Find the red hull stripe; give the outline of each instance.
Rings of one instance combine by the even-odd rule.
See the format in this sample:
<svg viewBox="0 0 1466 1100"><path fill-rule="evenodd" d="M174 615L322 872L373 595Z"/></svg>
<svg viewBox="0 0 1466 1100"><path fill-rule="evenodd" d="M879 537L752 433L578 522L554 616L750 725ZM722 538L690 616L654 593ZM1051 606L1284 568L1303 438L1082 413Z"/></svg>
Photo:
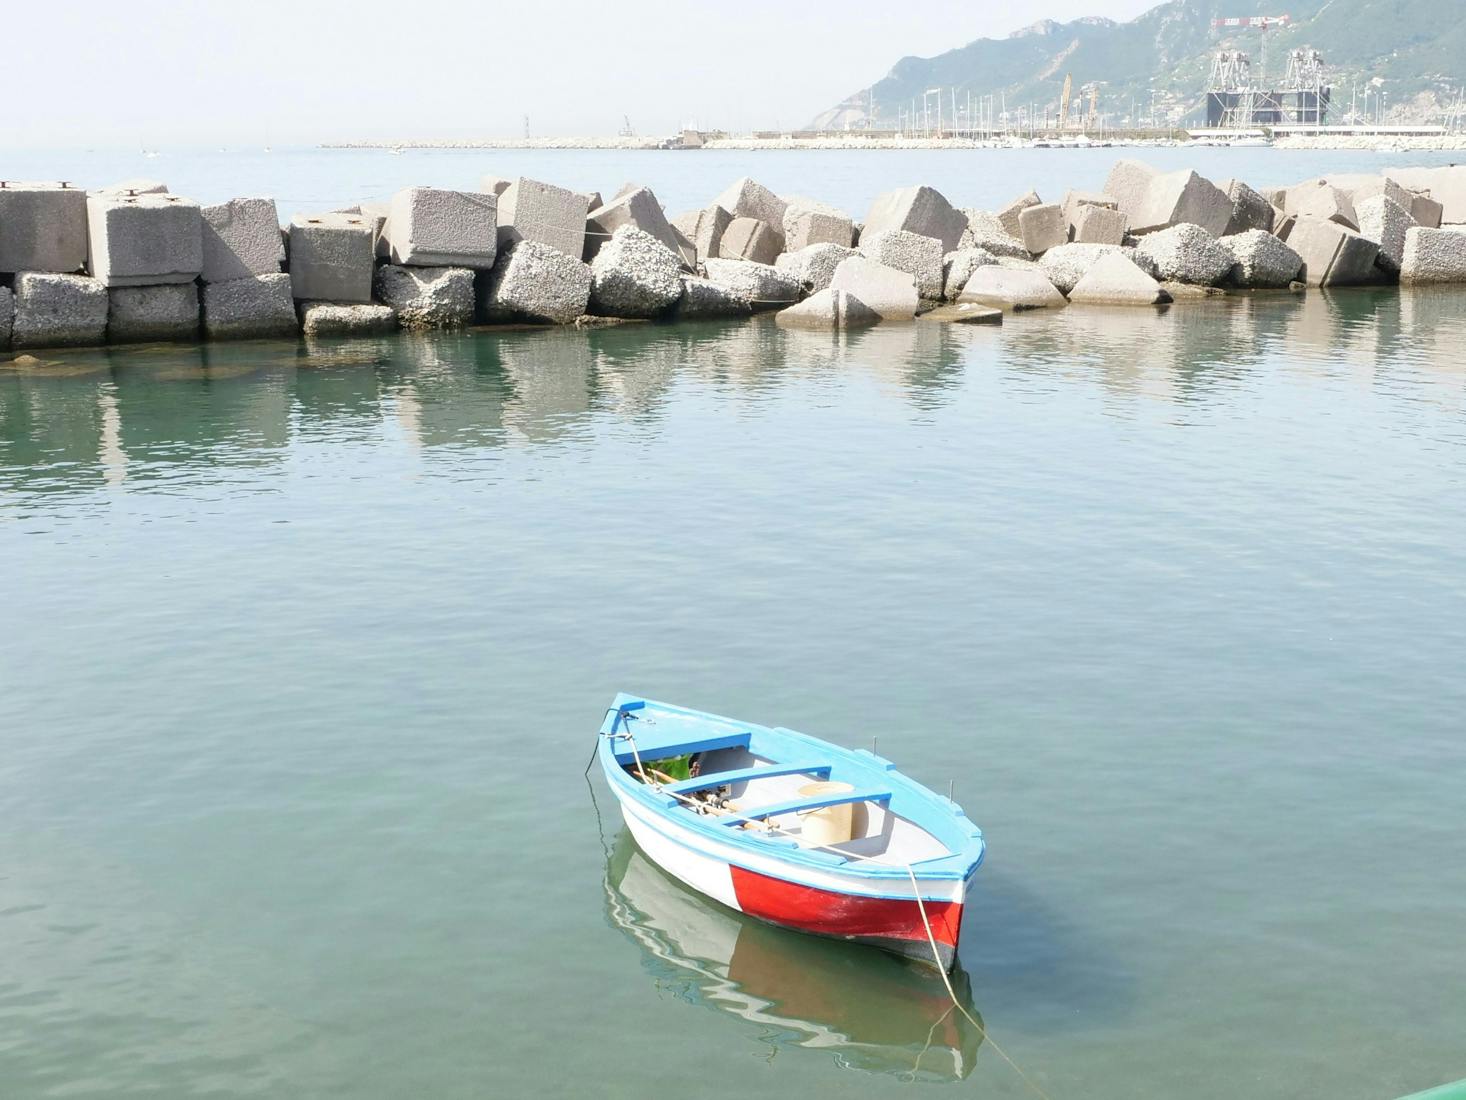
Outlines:
<svg viewBox="0 0 1466 1100"><path fill-rule="evenodd" d="M927 937L919 905L913 900L854 896L788 882L734 866L730 867L738 908L752 916L818 934L847 938L870 937L925 941ZM923 902L936 941L957 948L962 903L927 900Z"/></svg>

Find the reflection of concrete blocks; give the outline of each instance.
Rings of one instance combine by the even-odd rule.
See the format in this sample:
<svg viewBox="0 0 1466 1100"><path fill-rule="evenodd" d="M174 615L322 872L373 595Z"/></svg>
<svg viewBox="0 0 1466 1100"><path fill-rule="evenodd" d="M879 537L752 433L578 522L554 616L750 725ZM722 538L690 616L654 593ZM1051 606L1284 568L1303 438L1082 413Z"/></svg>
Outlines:
<svg viewBox="0 0 1466 1100"><path fill-rule="evenodd" d="M473 270L462 267L425 267L388 264L378 268L374 280L375 297L395 311L401 326L408 329L447 328L465 326L473 320L475 298Z"/></svg>
<svg viewBox="0 0 1466 1100"><path fill-rule="evenodd" d="M107 337L109 342L116 343L167 341L192 341L198 338L200 308L197 288L191 284L166 284L151 286L129 286L109 288L109 310Z"/></svg>
<svg viewBox="0 0 1466 1100"><path fill-rule="evenodd" d="M298 333L299 323L291 290L291 278L288 274L276 273L223 282L205 284L201 291L203 333L209 340L221 340L293 336Z"/></svg>
<svg viewBox="0 0 1466 1100"><path fill-rule="evenodd" d="M502 253L487 282L482 304L489 319L497 321L516 320L561 323L569 323L586 313L592 282L592 271L589 265L540 242L521 241Z"/></svg>
<svg viewBox="0 0 1466 1100"><path fill-rule="evenodd" d="M1026 249L1032 254L1037 255L1068 241L1068 227L1061 207L1056 204L1041 204L1025 208L1019 215L1020 236Z"/></svg>
<svg viewBox="0 0 1466 1100"><path fill-rule="evenodd" d="M798 251L782 253L775 261L776 268L794 276L806 292L812 293L829 287L835 270L843 260L859 255L855 249L827 243L808 245Z"/></svg>
<svg viewBox="0 0 1466 1100"><path fill-rule="evenodd" d="M1233 179L1224 182L1221 186L1232 203L1232 214L1222 236L1237 234L1256 229L1272 231L1275 218L1275 210L1271 203L1262 195L1240 180Z"/></svg>
<svg viewBox="0 0 1466 1100"><path fill-rule="evenodd" d="M279 272L285 256L275 201L267 198L239 198L217 205L202 208L202 279L206 282L220 282Z"/></svg>
<svg viewBox="0 0 1466 1100"><path fill-rule="evenodd" d="M192 282L201 274L203 262L202 219L198 204L170 193L129 196L96 195L87 199L88 261L89 273L106 287Z"/></svg>
<svg viewBox="0 0 1466 1100"><path fill-rule="evenodd" d="M864 257L855 257L842 262L834 273L829 290L847 292L877 313L884 321L910 321L914 319L919 299L914 277L908 273L894 269Z"/></svg>
<svg viewBox="0 0 1466 1100"><path fill-rule="evenodd" d="M1312 215L1300 215L1289 229L1287 243L1303 260L1303 280L1310 286L1357 285L1377 281L1375 262L1378 252L1378 245L1345 226Z"/></svg>
<svg viewBox="0 0 1466 1100"><path fill-rule="evenodd" d="M1416 224L1408 208L1382 192L1358 202L1355 208L1359 223L1358 229L1363 236L1379 244L1378 265L1387 271L1398 272L1402 263L1407 231Z"/></svg>
<svg viewBox="0 0 1466 1100"><path fill-rule="evenodd" d="M1431 229L1423 227L1412 227L1407 232L1401 267L1401 282L1413 284L1442 283L1466 283L1466 231Z"/></svg>
<svg viewBox="0 0 1466 1100"><path fill-rule="evenodd" d="M999 224L1005 232L1016 239L1021 239L1021 215L1025 210L1042 205L1042 200L1035 191L1031 191L1012 201L997 212L996 217Z"/></svg>
<svg viewBox="0 0 1466 1100"><path fill-rule="evenodd" d="M0 182L0 272L15 273L20 271L67 273L80 271L86 263L87 235L87 198L85 192L62 184Z"/></svg>
<svg viewBox="0 0 1466 1100"><path fill-rule="evenodd" d="M597 315L634 319L658 317L674 305L682 293L680 257L650 235L631 226L623 226L601 247L591 265L592 275L590 310Z"/></svg>
<svg viewBox="0 0 1466 1100"><path fill-rule="evenodd" d="M749 217L735 217L725 229L720 240L718 258L732 260L743 260L763 264L772 264L782 251L783 236L765 221Z"/></svg>
<svg viewBox="0 0 1466 1100"><path fill-rule="evenodd" d="M632 186L610 202L588 213L584 258L589 261L621 226L632 226L652 236L673 252L681 256L681 245L654 194L648 187Z"/></svg>
<svg viewBox="0 0 1466 1100"><path fill-rule="evenodd" d="M531 240L554 247L578 261L584 257L589 199L585 195L520 176L498 198L498 245L503 248L520 240Z"/></svg>
<svg viewBox="0 0 1466 1100"><path fill-rule="evenodd" d="M1072 223L1072 239L1076 243L1112 245L1119 245L1123 243L1128 226L1125 214L1117 208L1107 208L1092 204L1084 204L1079 207Z"/></svg>
<svg viewBox="0 0 1466 1100"><path fill-rule="evenodd" d="M108 290L93 278L77 275L25 272L15 278L12 343L15 349L103 344L105 339L108 309Z"/></svg>
<svg viewBox="0 0 1466 1100"><path fill-rule="evenodd" d="M396 192L391 200L389 216L382 234L387 243L389 257L394 264L427 267L451 267L487 270L492 267L497 251L496 199L491 195L424 187L411 187Z"/></svg>
<svg viewBox="0 0 1466 1100"><path fill-rule="evenodd" d="M691 211L678 215L671 223L693 243L698 261L718 257L721 236L734 216L725 209L715 204L701 210Z"/></svg>
<svg viewBox="0 0 1466 1100"><path fill-rule="evenodd" d="M967 217L955 208L935 189L924 186L914 186L882 194L873 203L861 230L862 236L886 231L901 230L941 240L943 252L957 250L967 227ZM854 291L857 297L871 305L858 291Z"/></svg>
<svg viewBox="0 0 1466 1100"><path fill-rule="evenodd" d="M373 221L363 215L321 214L312 216L298 215L291 221L289 251L290 273L294 298L301 300L344 303L370 303L375 256Z"/></svg>
<svg viewBox="0 0 1466 1100"><path fill-rule="evenodd" d="M1115 199L1120 210L1126 214L1128 220L1133 224L1141 214L1147 202L1151 183L1161 174L1157 170L1142 162L1123 158L1114 165L1103 188L1103 193Z"/></svg>
<svg viewBox="0 0 1466 1100"><path fill-rule="evenodd" d="M1298 277L1303 260L1287 243L1265 230L1252 229L1221 238L1218 245L1226 249L1234 262L1228 277L1232 285L1249 289L1281 289L1287 287Z"/></svg>
<svg viewBox="0 0 1466 1100"><path fill-rule="evenodd" d="M729 259L716 259L706 262L707 279L729 288L748 300L755 313L798 300L801 286L793 274L762 263Z"/></svg>
<svg viewBox="0 0 1466 1100"><path fill-rule="evenodd" d="M1184 170L1155 176L1150 182L1145 202L1131 218L1131 232L1137 235L1154 232L1184 224L1198 225L1213 236L1221 235L1231 220L1233 205L1227 194L1193 171Z"/></svg>
<svg viewBox="0 0 1466 1100"><path fill-rule="evenodd" d="M941 242L935 239L904 231L885 231L864 236L860 251L869 258L881 264L912 275L915 281L919 297L928 300L940 300L943 294L943 269L944 255Z"/></svg>
<svg viewBox="0 0 1466 1100"><path fill-rule="evenodd" d="M398 326L396 314L389 306L377 304L345 304L318 302L301 303L301 325L303 333L310 337L371 335L394 331Z"/></svg>

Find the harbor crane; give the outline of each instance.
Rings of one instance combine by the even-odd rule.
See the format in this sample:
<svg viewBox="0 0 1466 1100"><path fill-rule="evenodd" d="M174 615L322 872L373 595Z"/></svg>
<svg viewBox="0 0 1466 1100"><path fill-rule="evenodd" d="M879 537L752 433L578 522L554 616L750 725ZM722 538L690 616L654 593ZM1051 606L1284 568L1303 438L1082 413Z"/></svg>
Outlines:
<svg viewBox="0 0 1466 1100"><path fill-rule="evenodd" d="M1066 74L1061 99L1058 122L1058 129L1063 130L1067 125L1072 93L1072 74Z"/></svg>
<svg viewBox="0 0 1466 1100"><path fill-rule="evenodd" d="M1266 86L1266 80L1269 31L1275 28L1285 28L1292 23L1291 17L1285 14L1278 16L1223 17L1213 19L1213 27L1219 29L1240 28L1244 29L1257 28L1261 33L1260 67L1259 76L1261 86Z"/></svg>

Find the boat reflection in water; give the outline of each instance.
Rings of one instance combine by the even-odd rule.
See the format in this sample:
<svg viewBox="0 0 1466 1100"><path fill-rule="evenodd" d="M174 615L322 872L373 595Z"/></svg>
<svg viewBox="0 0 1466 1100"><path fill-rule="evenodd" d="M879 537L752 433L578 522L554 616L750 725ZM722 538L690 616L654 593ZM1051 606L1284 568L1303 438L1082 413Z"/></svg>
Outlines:
<svg viewBox="0 0 1466 1100"><path fill-rule="evenodd" d="M842 1067L912 1079L946 1081L966 1078L972 1070L983 1033L956 1010L936 972L884 953L773 927L718 905L683 887L650 862L623 832L608 865L605 882L608 918L643 950L643 965L661 981L674 982L684 999L720 1009L757 1026L759 1038L778 1046L828 1050ZM980 1021L971 1004L968 977L958 964L949 975L964 1008Z"/></svg>

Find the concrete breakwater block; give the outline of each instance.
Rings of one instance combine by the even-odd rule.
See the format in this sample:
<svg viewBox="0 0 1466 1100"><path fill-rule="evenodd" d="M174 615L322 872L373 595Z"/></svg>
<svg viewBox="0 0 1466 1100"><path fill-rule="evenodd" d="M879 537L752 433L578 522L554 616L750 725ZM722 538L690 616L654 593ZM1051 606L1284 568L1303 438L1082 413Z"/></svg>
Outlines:
<svg viewBox="0 0 1466 1100"><path fill-rule="evenodd" d="M742 260L763 264L772 264L782 252L783 244L782 234L772 226L761 220L749 217L734 217L722 234L717 258L728 260Z"/></svg>
<svg viewBox="0 0 1466 1100"><path fill-rule="evenodd" d="M864 327L878 323L883 319L880 313L862 301L850 291L830 288L814 294L801 303L782 310L775 317L776 324L782 327L807 328L841 328Z"/></svg>
<svg viewBox="0 0 1466 1100"><path fill-rule="evenodd" d="M109 303L107 334L108 342L117 343L160 342L164 341L187 342L196 340L199 334L200 306L197 286L191 284L164 284L149 286L125 286L108 288Z"/></svg>
<svg viewBox="0 0 1466 1100"><path fill-rule="evenodd" d="M497 251L497 200L491 195L426 187L411 187L400 190L393 195L381 238L386 244L387 256L393 264L436 268L449 267L487 270L493 266Z"/></svg>
<svg viewBox="0 0 1466 1100"><path fill-rule="evenodd" d="M374 280L375 297L396 312L401 327L415 330L466 326L473 321L475 302L475 280L473 270L462 267L423 267L388 264L377 268Z"/></svg>
<svg viewBox="0 0 1466 1100"><path fill-rule="evenodd" d="M944 254L941 243L938 239L900 230L864 234L860 248L861 253L878 263L913 276L919 298L931 301L943 298Z"/></svg>
<svg viewBox="0 0 1466 1100"><path fill-rule="evenodd" d="M1383 191L1359 202L1355 208L1359 223L1360 234L1380 245L1376 264L1389 273L1398 273L1402 263L1407 231L1417 225L1407 206L1400 204Z"/></svg>
<svg viewBox="0 0 1466 1100"><path fill-rule="evenodd" d="M649 234L630 226L622 226L600 250L591 264L592 281L589 305L591 313L631 319L658 317L674 305L682 294L680 257Z"/></svg>
<svg viewBox="0 0 1466 1100"><path fill-rule="evenodd" d="M1071 239L1076 221L1081 210L1087 207L1096 207L1118 211L1118 201L1112 197L1099 192L1072 190L1067 191L1061 205Z"/></svg>
<svg viewBox="0 0 1466 1100"><path fill-rule="evenodd" d="M1089 268L1072 288L1068 299L1075 303L1148 306L1163 304L1171 301L1171 297L1160 284L1117 249L1103 255Z"/></svg>
<svg viewBox="0 0 1466 1100"><path fill-rule="evenodd" d="M1217 285L1228 275L1234 261L1231 255L1209 231L1195 224L1183 224L1145 236L1137 247L1137 252L1147 257L1159 280L1201 285Z"/></svg>
<svg viewBox="0 0 1466 1100"><path fill-rule="evenodd" d="M1049 250L1039 261L1040 270L1060 292L1067 295L1089 270L1105 255L1123 252L1118 245L1102 245L1086 243L1069 243Z"/></svg>
<svg viewBox="0 0 1466 1100"><path fill-rule="evenodd" d="M502 249L522 240L535 241L557 249L576 260L583 260L590 198L584 194L519 176L500 194L497 201L498 244Z"/></svg>
<svg viewBox="0 0 1466 1100"><path fill-rule="evenodd" d="M345 303L370 303L375 260L375 226L366 216L343 214L295 215L289 228L289 263L293 295L299 300Z"/></svg>
<svg viewBox="0 0 1466 1100"><path fill-rule="evenodd" d="M1221 238L1218 244L1229 252L1233 263L1227 279L1230 285L1250 289L1282 289L1288 287L1299 275L1304 260L1289 245L1271 233L1261 229L1253 229Z"/></svg>
<svg viewBox="0 0 1466 1100"><path fill-rule="evenodd" d="M752 304L749 298L735 287L719 283L709 279L684 274L681 278L682 293L673 311L673 316L678 320L724 318L747 316L752 312Z"/></svg>
<svg viewBox="0 0 1466 1100"><path fill-rule="evenodd" d="M816 244L827 243L849 248L854 238L854 226L850 216L835 208L811 199L798 197L790 199L783 217L782 228L785 251L796 251Z"/></svg>
<svg viewBox="0 0 1466 1100"><path fill-rule="evenodd" d="M1002 310L970 302L959 302L941 306L919 315L917 319L923 321L972 325L1001 325L1003 320Z"/></svg>
<svg viewBox="0 0 1466 1100"><path fill-rule="evenodd" d="M1390 173L1392 178L1411 191L1425 194L1442 208L1439 225L1466 223L1466 165L1457 165L1429 168L1391 168ZM1422 224L1429 224L1422 219Z"/></svg>
<svg viewBox="0 0 1466 1100"><path fill-rule="evenodd" d="M882 194L874 201L861 230L862 240L868 235L888 231L903 230L940 240L943 253L958 249L968 225L967 217L952 206L941 193L928 186L913 186Z"/></svg>
<svg viewBox="0 0 1466 1100"><path fill-rule="evenodd" d="M1128 222L1124 213L1117 208L1101 206L1097 204L1087 203L1079 206L1071 224L1071 240L1077 243L1119 245L1123 243L1128 230Z"/></svg>
<svg viewBox="0 0 1466 1100"><path fill-rule="evenodd" d="M285 250L275 201L269 198L237 198L201 209L202 227L202 279L206 282L221 282L280 272L285 259Z"/></svg>
<svg viewBox="0 0 1466 1100"><path fill-rule="evenodd" d="M997 215L990 212L965 208L961 213L968 223L960 240L958 251L980 248L994 256L1029 259L1030 255L1021 241L1009 234L999 221Z"/></svg>
<svg viewBox="0 0 1466 1100"><path fill-rule="evenodd" d="M1149 183L1146 199L1137 212L1130 215L1131 233L1138 235L1156 232L1185 223L1201 227L1214 237L1223 234L1232 216L1232 202L1226 193L1194 171L1183 170L1153 177Z"/></svg>
<svg viewBox="0 0 1466 1100"><path fill-rule="evenodd" d="M397 314L388 306L379 304L304 302L300 306L301 328L306 337L319 337L373 335L394 331L398 326Z"/></svg>
<svg viewBox="0 0 1466 1100"><path fill-rule="evenodd" d="M798 300L802 287L794 275L770 265L750 261L717 259L706 262L706 278L720 285L730 288L748 300L754 312L770 310Z"/></svg>
<svg viewBox="0 0 1466 1100"><path fill-rule="evenodd" d="M493 321L524 321L566 324L573 322L587 311L593 278L591 266L550 246L535 241L521 241L504 250L486 282L481 300L484 314Z"/></svg>
<svg viewBox="0 0 1466 1100"><path fill-rule="evenodd" d="M733 219L733 214L720 206L714 204L700 210L690 211L679 215L673 219L671 224L693 244L698 262L718 257L722 234Z"/></svg>
<svg viewBox="0 0 1466 1100"><path fill-rule="evenodd" d="M1379 249L1378 244L1368 240L1353 230L1336 222L1309 215L1297 216L1289 228L1286 242L1301 258L1303 265L1301 277L1308 286L1361 285L1376 281L1378 277L1375 263Z"/></svg>
<svg viewBox="0 0 1466 1100"><path fill-rule="evenodd" d="M12 290L8 287L0 285L0 350L8 350L11 344L14 315L14 299Z"/></svg>
<svg viewBox="0 0 1466 1100"><path fill-rule="evenodd" d="M85 267L87 251L87 198L85 192L62 183L23 183L0 180L0 272L75 273Z"/></svg>
<svg viewBox="0 0 1466 1100"><path fill-rule="evenodd" d="M1357 215L1348 193L1342 189L1319 180L1315 185L1305 185L1289 190L1284 209L1287 214L1298 216L1307 215L1334 222L1354 230L1359 228Z"/></svg>
<svg viewBox="0 0 1466 1100"><path fill-rule="evenodd" d="M1014 269L996 266L978 268L969 279L958 302L977 302L1010 311L1063 307L1067 300L1047 277L1038 270Z"/></svg>
<svg viewBox="0 0 1466 1100"><path fill-rule="evenodd" d="M1062 207L1056 204L1038 204L1024 209L1019 216L1020 236L1027 251L1034 256L1040 255L1049 249L1065 243L1069 240L1069 231Z"/></svg>
<svg viewBox="0 0 1466 1100"><path fill-rule="evenodd" d="M202 219L199 204L172 194L146 194L133 196L96 195L87 199L88 268L93 277L107 287L193 282L201 274L203 262Z"/></svg>
<svg viewBox="0 0 1466 1100"><path fill-rule="evenodd" d="M1420 192L1412 192L1412 198L1410 206L1411 213L1418 225L1429 228L1440 228L1442 224L1443 206L1428 195Z"/></svg>
<svg viewBox="0 0 1466 1100"><path fill-rule="evenodd" d="M96 280L88 276L48 273L25 272L17 275L14 284L14 312L12 343L16 349L46 347L99 345L105 341L108 310L108 290Z"/></svg>
<svg viewBox="0 0 1466 1100"><path fill-rule="evenodd" d="M1022 239L1021 218L1025 210L1042 205L1042 200L1036 191L1031 191L1015 199L999 210L995 215L998 223L1005 232L1014 238Z"/></svg>
<svg viewBox="0 0 1466 1100"><path fill-rule="evenodd" d="M146 178L130 178L90 191L90 195L126 196L144 194L169 194L169 187L163 182Z"/></svg>
<svg viewBox="0 0 1466 1100"><path fill-rule="evenodd" d="M997 258L982 248L967 248L947 253L943 259L943 298L948 301L956 301L972 272L979 267L997 263Z"/></svg>
<svg viewBox="0 0 1466 1100"><path fill-rule="evenodd" d="M860 255L854 248L828 243L820 243L807 246L797 251L783 253L775 261L775 268L794 277L806 293L813 293L828 287L836 269L843 260Z"/></svg>
<svg viewBox="0 0 1466 1100"><path fill-rule="evenodd" d="M1272 232L1276 213L1275 208L1265 197L1240 180L1230 179L1219 185L1226 193L1232 204L1231 216L1221 236L1229 236L1256 229Z"/></svg>
<svg viewBox="0 0 1466 1100"><path fill-rule="evenodd" d="M200 291L202 327L206 339L225 340L295 336L300 328L292 292L291 276L283 272L204 284Z"/></svg>
<svg viewBox="0 0 1466 1100"><path fill-rule="evenodd" d="M619 195L610 202L589 212L583 256L588 262L621 226L632 226L652 236L685 261L682 243L650 188L631 185L631 189Z"/></svg>
<svg viewBox="0 0 1466 1100"><path fill-rule="evenodd" d="M1158 170L1143 162L1131 159L1121 159L1111 168L1102 192L1113 198L1118 208L1132 224L1140 217L1149 199L1151 183L1161 174Z"/></svg>
<svg viewBox="0 0 1466 1100"><path fill-rule="evenodd" d="M481 176L480 185L480 192L491 195L497 198L503 194L514 181L512 179L490 175Z"/></svg>
<svg viewBox="0 0 1466 1100"><path fill-rule="evenodd" d="M1434 229L1416 226L1407 230L1401 265L1400 276L1402 283L1415 284L1448 283L1466 283L1466 230Z"/></svg>
<svg viewBox="0 0 1466 1100"><path fill-rule="evenodd" d="M785 251L782 228L784 217L788 204L770 189L748 177L743 177L729 186L714 200L714 204L728 211L733 218L751 218L763 222L771 228L779 238L778 251Z"/></svg>
<svg viewBox="0 0 1466 1100"><path fill-rule="evenodd" d="M915 280L912 275L861 256L845 260L837 267L828 289L852 294L859 301L878 313L883 321L912 321L920 302Z"/></svg>

